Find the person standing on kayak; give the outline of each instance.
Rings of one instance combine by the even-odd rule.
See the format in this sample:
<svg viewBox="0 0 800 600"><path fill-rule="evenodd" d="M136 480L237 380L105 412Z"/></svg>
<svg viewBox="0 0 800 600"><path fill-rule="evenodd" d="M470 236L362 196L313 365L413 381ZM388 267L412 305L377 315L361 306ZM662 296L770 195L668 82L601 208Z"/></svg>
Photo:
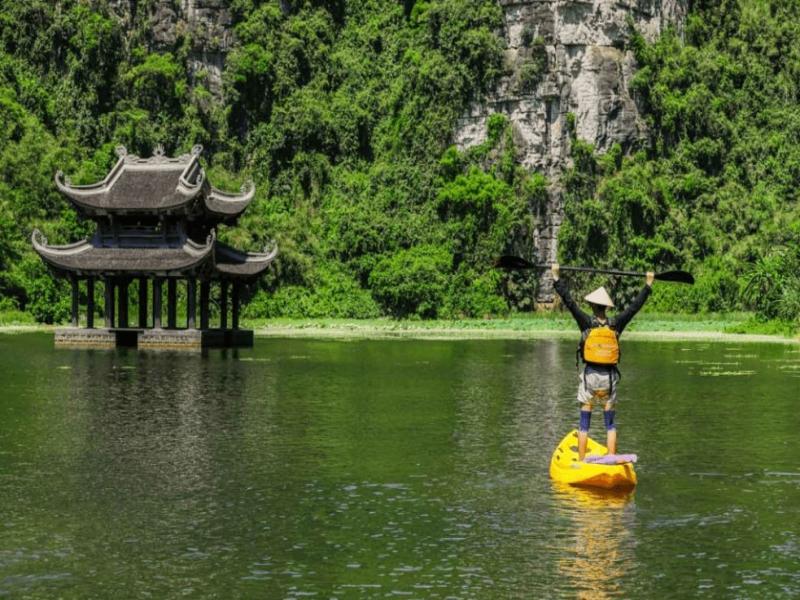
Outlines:
<svg viewBox="0 0 800 600"><path fill-rule="evenodd" d="M614 308L613 302L604 287L596 289L584 298L592 308L592 315L583 312L570 295L566 285L559 277L559 264L551 265L555 289L579 326L581 333L579 353L584 363L577 394L577 400L580 406L580 418L578 434L579 443L578 448L579 460L584 460L592 411L595 405L603 405L604 418L607 435L607 446L609 454L616 454L617 436L615 422L616 388L620 375L617 366L619 359L618 339L624 329L650 296L655 276L653 272L647 272L645 286L630 305L615 317L606 317L606 308Z"/></svg>

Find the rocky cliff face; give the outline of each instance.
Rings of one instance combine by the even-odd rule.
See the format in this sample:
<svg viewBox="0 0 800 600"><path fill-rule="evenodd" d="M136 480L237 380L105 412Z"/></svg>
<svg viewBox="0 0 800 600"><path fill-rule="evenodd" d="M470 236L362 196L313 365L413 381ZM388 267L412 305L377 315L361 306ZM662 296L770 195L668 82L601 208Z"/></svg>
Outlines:
<svg viewBox="0 0 800 600"><path fill-rule="evenodd" d="M135 20L142 19L146 20L151 42L155 48L163 50L173 50L182 38L188 38L190 50L188 59L191 72L196 82L204 84L211 92L220 97L222 90L222 73L226 56L233 42L231 13L228 7L230 0L156 0L145 7L146 13L142 15L138 0L108 0L112 9L130 28Z"/></svg>
<svg viewBox="0 0 800 600"><path fill-rule="evenodd" d="M496 112L507 115L513 126L522 164L548 176L553 183L548 204L537 208L533 240L519 240L518 252L548 263L555 260L557 237L562 215L558 176L569 163L568 113L575 116L576 135L603 151L618 142L626 150L642 138L646 131L628 86L637 66L631 52L624 49L630 34L629 21L651 41L669 24L682 25L689 0L496 0L504 9L507 73L491 95L474 104L460 120L455 131L455 143L463 148L485 141L487 117ZM222 97L222 74L226 56L233 42L232 21L228 0L154 0L145 4L135 0L108 0L114 12L130 26L145 19L151 43L161 50L173 50L185 37L190 43L189 63L196 82L201 82L217 96ZM541 280L539 300L545 302L552 300L552 287L547 276ZM289 3L281 0L282 10L289 12Z"/></svg>
<svg viewBox="0 0 800 600"><path fill-rule="evenodd" d="M492 95L475 103L459 122L455 136L456 144L463 148L485 141L487 118L494 113L505 114L512 122L521 162L527 167L546 174L553 182L548 205L538 210L532 248L521 242L520 250L538 260L548 262L555 260L558 231L562 215L558 176L569 163L568 113L575 116L576 137L593 144L602 151L617 143L627 150L644 136L645 128L628 87L636 67L632 53L624 48L630 34L629 21L650 41L671 23L680 27L685 16L687 0L498 0L505 12L504 36L507 44L506 57L507 73ZM549 277L545 275L540 282L539 302L550 302L553 294Z"/></svg>

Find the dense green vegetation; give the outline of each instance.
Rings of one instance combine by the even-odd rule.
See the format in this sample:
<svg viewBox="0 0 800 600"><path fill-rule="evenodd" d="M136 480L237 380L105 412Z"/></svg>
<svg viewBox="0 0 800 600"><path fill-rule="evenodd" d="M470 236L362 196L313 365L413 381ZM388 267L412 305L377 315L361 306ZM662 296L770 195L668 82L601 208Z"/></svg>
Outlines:
<svg viewBox="0 0 800 600"><path fill-rule="evenodd" d="M532 207L546 198L546 180L518 166L509 126L500 115L490 119L487 143L462 154L449 146L455 122L470 101L487 92L502 73L501 9L494 0L302 0L286 1L230 0L236 42L224 66L222 103L213 92L209 75L189 68L194 45L191 32L180 32L171 43L155 43L150 18L153 1L136 2L129 23L113 14L104 0L0 2L0 310L22 310L45 322L64 318L68 296L30 249L31 228L39 226L53 243L72 242L88 229L56 191L51 176L60 168L78 181L96 181L114 163L113 147L120 143L146 157L159 142L174 154L202 142L211 180L232 187L251 176L257 184L257 198L238 228L222 233L234 245L255 250L274 237L283 251L277 270L263 281L248 308L249 317L477 317L530 309L534 278L493 272L490 259L530 234ZM695 269L699 279L697 287L658 286L651 308L664 311L757 311L763 318L795 320L800 312L800 223L796 191L800 177L800 26L800 5L789 0L730 0L720 3L695 3L682 38L670 32L652 46L635 35L631 44L642 67L634 81L652 130L649 141L626 157L618 147L601 156L580 140L573 141L574 168L565 174L565 223L560 236L561 261L613 266ZM522 86L532 87L546 66L542 43L530 30L524 39L536 52L519 79Z"/></svg>
<svg viewBox="0 0 800 600"><path fill-rule="evenodd" d="M494 313L508 310L490 260L527 221L526 203L543 189L543 179L515 167L509 130L503 118L493 119L490 142L464 156L448 148L453 125L468 101L486 92L501 72L502 40L494 33L503 18L499 6L491 0L292 2L232 1L237 44L228 57L224 74L224 105L216 101L203 74L192 74L187 66L193 42L188 34L169 47L154 47L148 17L152 3L139 2L128 28L101 2L50 2L2 2L2 47L0 57L0 137L1 202L0 293L6 308L20 307L47 321L64 317L66 297L29 249L28 234L39 225L53 242L67 242L82 234L84 227L52 186L52 175L58 167L84 181L98 178L112 163L115 143L146 157L159 142L170 152L184 151L197 142L204 144L212 180L233 184L251 175L256 181L259 196L238 229L224 234L237 245L256 249L273 236L283 250L279 267L248 306L255 316L429 316Z"/></svg>
<svg viewBox="0 0 800 600"><path fill-rule="evenodd" d="M560 239L561 259L608 265L623 263L632 267L692 267L698 276L697 286L658 286L650 309L696 311L754 310L763 318L797 321L800 310L800 206L797 193L800 186L800 60L800 4L789 0L729 0L721 2L697 2L685 25L684 42L672 31L650 46L637 36L632 43L641 67L633 84L644 103L651 131L650 143L627 158L617 148L602 156L595 156L590 146L574 143L575 167L567 174L566 216Z"/></svg>

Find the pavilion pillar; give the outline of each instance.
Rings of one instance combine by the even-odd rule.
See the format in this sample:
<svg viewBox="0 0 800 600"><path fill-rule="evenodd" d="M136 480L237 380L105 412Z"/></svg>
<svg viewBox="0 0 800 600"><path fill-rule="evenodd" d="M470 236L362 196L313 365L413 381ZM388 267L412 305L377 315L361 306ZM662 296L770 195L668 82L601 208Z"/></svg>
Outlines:
<svg viewBox="0 0 800 600"><path fill-rule="evenodd" d="M155 329L159 329L163 326L161 320L162 314L162 278L154 278L153 285L153 326Z"/></svg>
<svg viewBox="0 0 800 600"><path fill-rule="evenodd" d="M239 329L240 294L240 283L235 281L232 285L232 329Z"/></svg>
<svg viewBox="0 0 800 600"><path fill-rule="evenodd" d="M142 277L139 279L138 294L138 308L139 312L138 317L138 324L139 328L147 328L148 314L147 308L148 300L148 281L146 277Z"/></svg>
<svg viewBox="0 0 800 600"><path fill-rule="evenodd" d="M94 300L94 277L89 276L87 280L87 306L86 327L90 329L94 328L94 313L95 309Z"/></svg>
<svg viewBox="0 0 800 600"><path fill-rule="evenodd" d="M168 328L176 328L177 324L176 314L176 301L177 281L173 278L169 278L167 281L168 288L167 289L167 314Z"/></svg>
<svg viewBox="0 0 800 600"><path fill-rule="evenodd" d="M187 278L187 329L196 329L196 281L194 277Z"/></svg>
<svg viewBox="0 0 800 600"><path fill-rule="evenodd" d="M71 290L71 327L78 327L79 297L79 289L77 276L73 274L70 276Z"/></svg>
<svg viewBox="0 0 800 600"><path fill-rule="evenodd" d="M122 278L119 282L119 296L118 300L119 306L118 323L118 327L123 328L127 328L129 324L128 321L128 303L129 298L128 296L129 280Z"/></svg>
<svg viewBox="0 0 800 600"><path fill-rule="evenodd" d="M104 279L104 284L105 304L104 308L105 328L114 328L114 311L115 303L114 282L111 277L106 276Z"/></svg>
<svg viewBox="0 0 800 600"><path fill-rule="evenodd" d="M227 329L228 296L228 289L226 281L222 280L220 283L220 329Z"/></svg>
<svg viewBox="0 0 800 600"><path fill-rule="evenodd" d="M205 330L209 328L209 311L210 289L210 282L207 280L202 280L200 286L200 328Z"/></svg>

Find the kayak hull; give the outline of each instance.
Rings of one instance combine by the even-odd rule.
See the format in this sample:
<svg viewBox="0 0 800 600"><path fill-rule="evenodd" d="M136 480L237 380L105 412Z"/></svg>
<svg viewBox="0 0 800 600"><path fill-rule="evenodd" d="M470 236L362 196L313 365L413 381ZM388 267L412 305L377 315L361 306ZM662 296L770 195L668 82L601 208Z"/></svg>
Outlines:
<svg viewBox="0 0 800 600"><path fill-rule="evenodd" d="M585 463L578 460L578 440L577 431L573 430L564 437L553 453L550 464L550 477L555 481L575 486L584 486L608 489L625 488L631 488L636 485L637 479L634 467L632 463L608 465L601 464ZM587 444L587 454L607 455L608 451L606 447L589 437Z"/></svg>

